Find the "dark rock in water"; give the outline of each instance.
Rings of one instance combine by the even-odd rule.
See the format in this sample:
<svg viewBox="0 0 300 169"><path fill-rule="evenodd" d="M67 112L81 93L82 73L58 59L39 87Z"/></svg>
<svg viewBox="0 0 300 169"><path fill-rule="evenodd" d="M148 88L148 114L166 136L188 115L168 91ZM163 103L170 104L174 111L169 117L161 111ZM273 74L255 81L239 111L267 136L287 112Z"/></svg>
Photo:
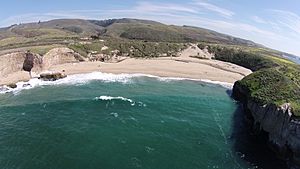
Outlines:
<svg viewBox="0 0 300 169"><path fill-rule="evenodd" d="M40 79L46 81L54 81L67 77L67 76L59 72L52 72L48 73L44 73L40 74L39 80Z"/></svg>
<svg viewBox="0 0 300 169"><path fill-rule="evenodd" d="M32 86L30 84L23 84L22 87Z"/></svg>
<svg viewBox="0 0 300 169"><path fill-rule="evenodd" d="M14 88L12 89L17 88L17 85L15 83L12 83L7 85L9 88Z"/></svg>

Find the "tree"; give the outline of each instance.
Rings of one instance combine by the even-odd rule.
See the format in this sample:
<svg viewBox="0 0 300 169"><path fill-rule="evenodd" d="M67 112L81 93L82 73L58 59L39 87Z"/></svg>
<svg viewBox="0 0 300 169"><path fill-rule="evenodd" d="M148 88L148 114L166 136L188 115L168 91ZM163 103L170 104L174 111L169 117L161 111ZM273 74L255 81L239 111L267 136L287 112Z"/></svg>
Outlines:
<svg viewBox="0 0 300 169"><path fill-rule="evenodd" d="M34 65L34 55L32 53L31 54L29 50L28 52L27 50L26 55L23 65L23 70L29 72L30 77L32 77L31 72L32 69Z"/></svg>

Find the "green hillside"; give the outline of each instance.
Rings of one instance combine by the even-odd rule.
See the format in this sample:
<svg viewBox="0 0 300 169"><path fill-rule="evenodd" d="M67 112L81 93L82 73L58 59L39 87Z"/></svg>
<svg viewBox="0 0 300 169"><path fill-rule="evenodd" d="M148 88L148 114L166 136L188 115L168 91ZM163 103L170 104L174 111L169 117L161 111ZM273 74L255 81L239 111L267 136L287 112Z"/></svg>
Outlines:
<svg viewBox="0 0 300 169"><path fill-rule="evenodd" d="M249 95L249 99L253 100L258 103L262 105L269 104L277 104L275 105L280 106L286 103L290 103L293 109L294 116L300 116L300 66L293 62L284 58L278 56L279 53L276 51L265 49L260 49L233 47L221 45L217 45L199 44L198 46L201 48L207 47L210 52L215 53L215 59L219 60L233 63L250 69L255 72L235 83L248 91Z"/></svg>
<svg viewBox="0 0 300 169"><path fill-rule="evenodd" d="M81 38L93 37L104 38L110 38L134 40L139 40L155 42L178 42L182 43L189 42L198 42L200 41L214 43L223 43L232 45L255 46L261 46L250 41L222 34L209 30L200 28L185 26L179 26L167 25L157 22L144 20L130 19L116 19L99 21L93 20L67 19L59 19L50 21L13 25L9 27L0 29L0 50L9 49L20 47L44 45L56 43L57 44L64 44L79 40ZM68 42L65 40L71 40Z"/></svg>

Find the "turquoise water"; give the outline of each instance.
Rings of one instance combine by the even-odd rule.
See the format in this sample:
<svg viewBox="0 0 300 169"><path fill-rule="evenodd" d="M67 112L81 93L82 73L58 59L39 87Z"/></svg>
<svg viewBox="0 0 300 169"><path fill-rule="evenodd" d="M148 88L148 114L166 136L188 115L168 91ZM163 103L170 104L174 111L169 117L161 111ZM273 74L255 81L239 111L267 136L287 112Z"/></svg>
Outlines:
<svg viewBox="0 0 300 169"><path fill-rule="evenodd" d="M39 86L29 90L23 90L15 94L9 93L0 95L0 169L132 169L136 168L153 169L237 169L256 168L241 158L245 155L233 149L233 142L231 138L233 114L237 108L237 104L229 97L226 88L216 85L193 81L181 80L172 80L162 81L154 78L144 77L134 77L124 81L108 81L96 80L85 83L66 85L68 84Z"/></svg>

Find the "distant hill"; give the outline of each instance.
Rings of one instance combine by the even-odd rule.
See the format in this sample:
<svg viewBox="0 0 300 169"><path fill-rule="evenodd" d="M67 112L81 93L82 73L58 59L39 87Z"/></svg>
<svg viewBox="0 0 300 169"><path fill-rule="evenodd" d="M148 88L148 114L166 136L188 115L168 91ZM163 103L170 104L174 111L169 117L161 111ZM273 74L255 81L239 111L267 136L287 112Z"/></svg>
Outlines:
<svg viewBox="0 0 300 169"><path fill-rule="evenodd" d="M15 24L5 28L0 28L0 54L6 53L16 49L22 48L25 49L42 46L43 46L47 49L52 47L48 45L59 45L68 46L73 43L76 43L84 39L92 37L98 39L110 39L111 42L116 41L124 42L132 41L178 43L189 43L195 42L200 43L227 45L257 53L270 56L283 57L293 61L293 62L300 63L299 58L293 55L282 52L264 47L264 46L251 41L216 32L212 30L191 26L183 25L185 26L167 25L156 21L135 19L124 18L122 19L94 20L72 19L59 19L42 22L39 21L34 23ZM110 44L117 46L116 49L120 48L120 44Z"/></svg>
<svg viewBox="0 0 300 169"><path fill-rule="evenodd" d="M282 57L283 55L283 57L288 59L296 63L300 64L300 57L298 56L286 53L283 53Z"/></svg>
<svg viewBox="0 0 300 169"><path fill-rule="evenodd" d="M123 19L99 20L65 19L60 19L44 22L40 22L23 24L13 25L9 27L0 29L0 47L3 42L9 42L13 39L17 39L31 41L27 38L41 39L62 38L86 37L89 36L103 36L116 38L151 41L158 42L199 42L218 43L234 45L239 45L255 47L260 47L262 46L251 41L227 35L210 30L191 26L182 26L166 25L158 22L146 20L130 19L125 18Z"/></svg>

